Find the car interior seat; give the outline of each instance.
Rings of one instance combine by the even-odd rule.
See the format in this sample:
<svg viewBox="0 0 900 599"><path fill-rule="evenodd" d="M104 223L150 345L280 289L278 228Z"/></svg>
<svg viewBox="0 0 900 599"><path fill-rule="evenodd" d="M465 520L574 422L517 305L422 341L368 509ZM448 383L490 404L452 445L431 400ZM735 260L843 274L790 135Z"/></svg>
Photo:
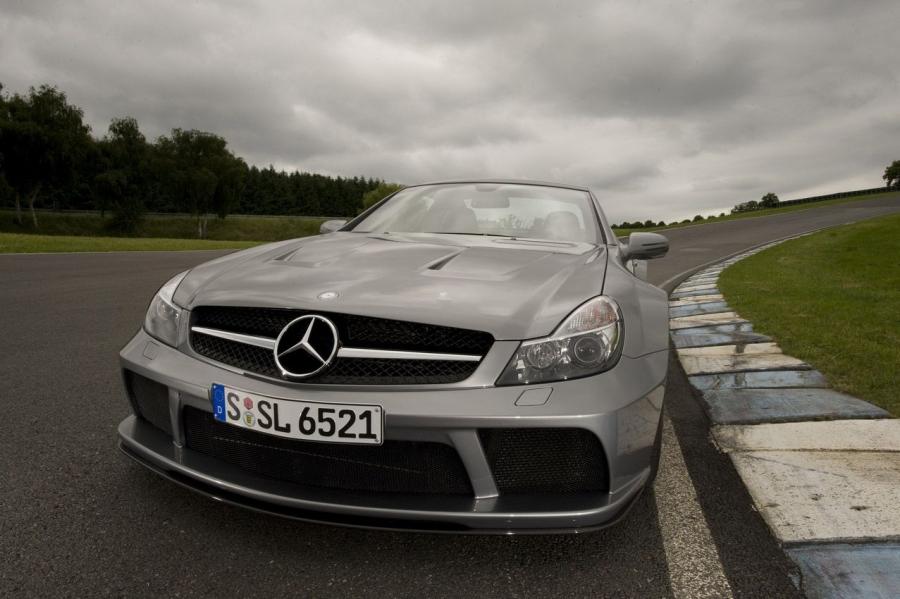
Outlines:
<svg viewBox="0 0 900 599"><path fill-rule="evenodd" d="M462 198L448 198L435 201L424 216L422 231L437 232L477 233L479 229L476 216L473 210L467 206Z"/></svg>
<svg viewBox="0 0 900 599"><path fill-rule="evenodd" d="M581 241L584 237L583 232L580 226L577 216L571 212L567 211L556 211L548 214L542 227L541 236L548 239L571 241Z"/></svg>

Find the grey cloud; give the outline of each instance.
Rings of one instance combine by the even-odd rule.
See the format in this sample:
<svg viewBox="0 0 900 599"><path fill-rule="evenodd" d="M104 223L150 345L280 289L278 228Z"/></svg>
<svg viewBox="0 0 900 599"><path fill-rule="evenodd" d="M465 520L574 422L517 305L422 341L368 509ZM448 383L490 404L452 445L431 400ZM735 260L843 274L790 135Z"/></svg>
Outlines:
<svg viewBox="0 0 900 599"><path fill-rule="evenodd" d="M764 182L760 177L748 176L738 177L717 177L709 179L698 180L693 184L692 189L697 192L746 191L759 189Z"/></svg>
<svg viewBox="0 0 900 599"><path fill-rule="evenodd" d="M592 179L588 173L584 173L582 177L588 180L587 185L592 188L610 191L638 191L645 190L650 182L662 174L660 169L655 165L651 165L638 163L624 168L619 168L603 173L594 173Z"/></svg>
<svg viewBox="0 0 900 599"><path fill-rule="evenodd" d="M46 82L59 85L84 110L96 134L103 134L111 117L133 115L151 138L182 126L221 133L249 163L349 175L359 174L407 182L465 176L505 176L565 180L595 186L613 220L670 219L713 213L773 190L783 198L880 183L880 172L896 155L900 71L895 64L900 48L895 29L900 13L897 2L796 1L772 4L731 1L694 3L561 1L429 2L414 0L362 3L341 1L185 3L172 0L161 3L8 2L0 5L0 81L13 92Z"/></svg>

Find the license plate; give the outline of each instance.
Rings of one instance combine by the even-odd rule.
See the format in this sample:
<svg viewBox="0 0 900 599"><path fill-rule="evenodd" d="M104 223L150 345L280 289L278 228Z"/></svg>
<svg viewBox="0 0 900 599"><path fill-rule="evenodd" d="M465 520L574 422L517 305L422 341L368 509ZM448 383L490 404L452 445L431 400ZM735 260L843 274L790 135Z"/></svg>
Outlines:
<svg viewBox="0 0 900 599"><path fill-rule="evenodd" d="M214 417L221 422L262 433L302 440L335 443L366 444L381 445L383 440L383 410L380 406L366 405L335 404L275 398L256 394L218 384L213 384L211 393Z"/></svg>

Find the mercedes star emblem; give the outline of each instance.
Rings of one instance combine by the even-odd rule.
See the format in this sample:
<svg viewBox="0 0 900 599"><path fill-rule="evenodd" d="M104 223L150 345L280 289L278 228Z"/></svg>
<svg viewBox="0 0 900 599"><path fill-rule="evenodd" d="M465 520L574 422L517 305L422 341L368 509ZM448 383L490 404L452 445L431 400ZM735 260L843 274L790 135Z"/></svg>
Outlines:
<svg viewBox="0 0 900 599"><path fill-rule="evenodd" d="M338 333L333 323L325 317L313 314L299 317L286 325L277 338L274 349L275 361L282 375L287 378L300 379L311 377L330 365L337 353L339 345Z"/></svg>

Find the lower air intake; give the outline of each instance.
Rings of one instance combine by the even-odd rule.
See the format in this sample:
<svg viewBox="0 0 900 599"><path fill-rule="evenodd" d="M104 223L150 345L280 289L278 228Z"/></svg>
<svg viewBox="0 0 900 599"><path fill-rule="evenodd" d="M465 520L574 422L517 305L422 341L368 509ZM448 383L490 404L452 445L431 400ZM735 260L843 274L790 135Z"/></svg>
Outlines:
<svg viewBox="0 0 900 599"><path fill-rule="evenodd" d="M183 417L186 444L188 448L224 461L254 474L310 487L359 492L460 495L473 495L467 473L455 449L442 443L403 441L387 441L380 446L341 445L309 442L277 437L239 428L216 421L211 413L188 406L184 408Z"/></svg>
<svg viewBox="0 0 900 599"><path fill-rule="evenodd" d="M125 371L126 387L139 416L167 434L172 435L171 421L169 411L168 387L148 378L127 370Z"/></svg>
<svg viewBox="0 0 900 599"><path fill-rule="evenodd" d="M479 436L500 494L568 493L609 492L609 478L606 457L602 446L597 436L585 429L555 428L513 428L509 429L479 429Z"/></svg>

